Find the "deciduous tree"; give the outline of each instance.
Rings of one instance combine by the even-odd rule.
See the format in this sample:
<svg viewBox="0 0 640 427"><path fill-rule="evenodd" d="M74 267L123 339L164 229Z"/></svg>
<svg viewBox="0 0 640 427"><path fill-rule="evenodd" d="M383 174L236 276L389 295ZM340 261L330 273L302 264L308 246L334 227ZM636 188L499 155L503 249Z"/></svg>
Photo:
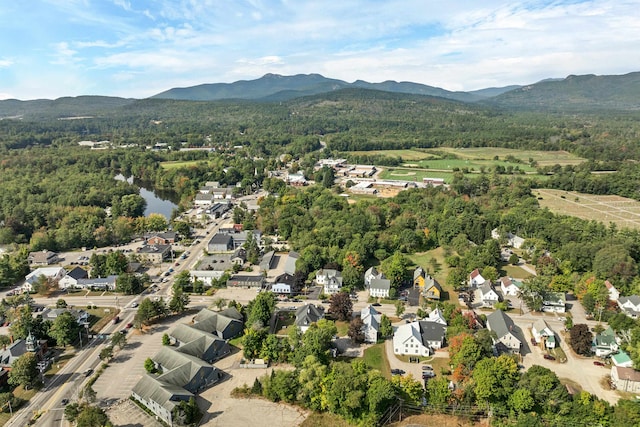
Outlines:
<svg viewBox="0 0 640 427"><path fill-rule="evenodd" d="M364 342L365 337L363 328L364 324L360 316L353 318L349 324L348 332L348 336L356 343L360 343Z"/></svg>
<svg viewBox="0 0 640 427"><path fill-rule="evenodd" d="M570 331L570 343L573 350L577 353L581 355L590 355L591 351L591 347L593 340L593 336L589 328L586 324L574 324Z"/></svg>
<svg viewBox="0 0 640 427"><path fill-rule="evenodd" d="M38 377L39 373L37 367L37 360L34 353L27 352L14 361L9 372L8 379L9 384L16 386L21 385L26 389L33 387L38 381Z"/></svg>
<svg viewBox="0 0 640 427"><path fill-rule="evenodd" d="M334 294L330 296L330 302L329 311L339 320L344 321L350 318L352 311L353 304L350 297L347 293L343 292L339 292Z"/></svg>

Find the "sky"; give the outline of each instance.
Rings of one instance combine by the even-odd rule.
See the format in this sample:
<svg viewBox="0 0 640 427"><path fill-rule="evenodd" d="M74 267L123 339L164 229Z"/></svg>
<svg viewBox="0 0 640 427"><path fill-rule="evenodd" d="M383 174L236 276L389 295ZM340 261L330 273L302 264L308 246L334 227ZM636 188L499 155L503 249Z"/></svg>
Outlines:
<svg viewBox="0 0 640 427"><path fill-rule="evenodd" d="M288 75L316 73L350 82L360 79L374 83L388 80L417 82L450 90L472 90L516 84L530 84L546 78L561 78L571 74L623 74L640 70L640 0L542 0L520 1L481 0L54 0L0 1L0 99L53 99L64 96L95 95L146 98L171 88L257 79L267 73Z"/></svg>

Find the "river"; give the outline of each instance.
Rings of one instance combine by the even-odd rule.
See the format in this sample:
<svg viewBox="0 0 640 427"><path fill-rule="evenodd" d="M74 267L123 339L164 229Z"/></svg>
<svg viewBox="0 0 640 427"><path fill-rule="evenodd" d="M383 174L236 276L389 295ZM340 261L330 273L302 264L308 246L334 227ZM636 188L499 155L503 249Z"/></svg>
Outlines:
<svg viewBox="0 0 640 427"><path fill-rule="evenodd" d="M137 186L140 188L139 195L143 197L147 204L144 215L147 216L152 213L158 213L164 215L168 221L171 217L173 209L177 208L178 197L175 193L164 191L155 191L148 185L133 178L134 177L125 178L121 173L115 176L116 180L124 181Z"/></svg>

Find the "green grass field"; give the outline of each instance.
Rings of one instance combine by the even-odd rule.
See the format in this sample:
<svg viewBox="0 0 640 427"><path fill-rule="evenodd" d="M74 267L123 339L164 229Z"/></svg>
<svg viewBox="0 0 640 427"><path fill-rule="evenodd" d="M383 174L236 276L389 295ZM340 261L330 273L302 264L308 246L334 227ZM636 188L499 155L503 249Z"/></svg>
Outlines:
<svg viewBox="0 0 640 427"><path fill-rule="evenodd" d="M526 150L509 149L497 147L485 147L465 148L461 149L446 147L441 147L436 149L429 149L423 150L428 154L430 153L435 154L444 152L454 154L461 159L472 160L492 160L497 155L501 160L510 155L517 159L522 160L526 165L531 158L536 161L539 166L548 166L558 164L562 166L570 164L575 165L584 162L586 159L578 157L565 151L548 151Z"/></svg>
<svg viewBox="0 0 640 427"><path fill-rule="evenodd" d="M364 354L363 359L366 364L370 367L378 370L387 378L391 378L391 374L390 367L389 363L386 357L385 346L385 342L376 344L364 350Z"/></svg>
<svg viewBox="0 0 640 427"><path fill-rule="evenodd" d="M193 166L197 165L197 164L203 162L200 160L194 160L192 161L171 161L161 162L160 165L163 169L168 170Z"/></svg>
<svg viewBox="0 0 640 427"><path fill-rule="evenodd" d="M504 161L488 159L431 159L427 160L422 160L417 163L420 168L442 170L452 170L456 168L460 169L467 168L470 170L481 171L481 168L488 170L500 165L507 169L510 166L515 169L516 167L525 172L526 173L536 173L536 169L525 163L513 163Z"/></svg>

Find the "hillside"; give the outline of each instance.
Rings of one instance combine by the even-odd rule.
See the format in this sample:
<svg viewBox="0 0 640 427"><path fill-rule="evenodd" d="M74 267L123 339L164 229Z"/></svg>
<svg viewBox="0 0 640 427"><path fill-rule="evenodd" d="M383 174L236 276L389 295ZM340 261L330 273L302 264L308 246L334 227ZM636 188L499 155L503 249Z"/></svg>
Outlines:
<svg viewBox="0 0 640 427"><path fill-rule="evenodd" d="M487 104L512 109L530 109L556 111L622 110L640 110L640 71L623 75L598 76L594 75L569 76L561 80L547 80L512 90L485 101Z"/></svg>
<svg viewBox="0 0 640 427"><path fill-rule="evenodd" d="M136 100L115 97L95 96L80 96L78 97L65 97L54 100L40 99L42 100L22 101L13 99L0 101L0 119L11 118L17 118L21 119L26 117L31 118L67 118L93 116L107 112L133 103Z"/></svg>

